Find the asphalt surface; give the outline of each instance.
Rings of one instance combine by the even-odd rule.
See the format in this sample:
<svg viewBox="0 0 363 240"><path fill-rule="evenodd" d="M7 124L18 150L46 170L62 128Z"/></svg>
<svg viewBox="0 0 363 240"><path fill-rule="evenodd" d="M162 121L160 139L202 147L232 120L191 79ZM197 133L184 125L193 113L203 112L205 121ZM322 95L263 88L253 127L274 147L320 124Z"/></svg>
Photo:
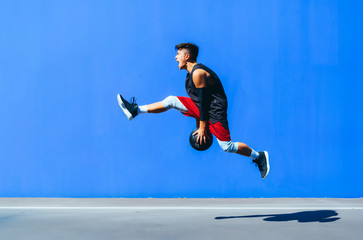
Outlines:
<svg viewBox="0 0 363 240"><path fill-rule="evenodd" d="M41 198L0 198L0 240L26 240L31 239L42 240L75 239L79 240L108 239L165 239L169 240L180 239L224 239L267 239L271 240L292 239L320 239L361 239L363 234L363 199L197 199L105 199L42 198Z"/></svg>

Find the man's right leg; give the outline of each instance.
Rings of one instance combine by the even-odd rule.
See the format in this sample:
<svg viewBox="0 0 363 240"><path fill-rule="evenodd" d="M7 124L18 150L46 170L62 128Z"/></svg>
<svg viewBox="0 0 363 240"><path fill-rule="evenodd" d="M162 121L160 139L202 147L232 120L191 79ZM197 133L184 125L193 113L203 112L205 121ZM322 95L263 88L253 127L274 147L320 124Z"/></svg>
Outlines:
<svg viewBox="0 0 363 240"><path fill-rule="evenodd" d="M170 109L170 108L174 108L182 112L187 112L188 110L187 109L176 96L169 96L162 101L147 105L139 106L138 106L134 100L130 103L125 100L119 93L117 96L118 102L120 106L129 120L133 119L136 115L143 113L161 113L166 111Z"/></svg>
<svg viewBox="0 0 363 240"><path fill-rule="evenodd" d="M152 104L146 105L145 104L145 109L147 112L148 113L160 113L164 112L168 110L163 104L162 102L157 102ZM140 106L141 109L144 106Z"/></svg>
<svg viewBox="0 0 363 240"><path fill-rule="evenodd" d="M174 108L182 112L184 112L188 111L187 109L176 96L168 96L168 97L163 100L164 101L154 103L152 104L141 106L140 107L141 110L144 106L147 111L147 113L159 113L164 112L170 109L170 108Z"/></svg>

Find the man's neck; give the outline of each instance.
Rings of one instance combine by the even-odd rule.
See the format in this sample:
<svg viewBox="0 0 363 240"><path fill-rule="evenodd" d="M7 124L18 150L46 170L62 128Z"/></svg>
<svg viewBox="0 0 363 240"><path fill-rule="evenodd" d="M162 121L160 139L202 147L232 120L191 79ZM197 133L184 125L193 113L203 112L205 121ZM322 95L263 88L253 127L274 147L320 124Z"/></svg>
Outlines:
<svg viewBox="0 0 363 240"><path fill-rule="evenodd" d="M187 70L189 74L190 74L193 68L197 63L198 62L187 62L186 70Z"/></svg>

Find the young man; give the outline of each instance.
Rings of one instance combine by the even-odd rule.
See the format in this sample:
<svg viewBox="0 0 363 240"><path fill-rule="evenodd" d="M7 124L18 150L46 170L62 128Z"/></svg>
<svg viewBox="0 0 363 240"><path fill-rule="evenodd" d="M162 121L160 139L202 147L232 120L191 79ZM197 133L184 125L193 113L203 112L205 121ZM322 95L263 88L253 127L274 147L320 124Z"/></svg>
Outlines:
<svg viewBox="0 0 363 240"><path fill-rule="evenodd" d="M171 108L175 108L187 116L196 118L198 130L194 134L198 134L197 143L205 142L208 136L207 133L209 131L216 137L221 148L225 151L251 157L258 167L264 180L268 174L270 169L269 162L269 157L267 151L260 152L254 150L245 144L240 142L232 142L228 126L227 115L227 99L221 82L217 75L210 69L202 64L197 63L197 59L199 48L195 44L189 43L182 43L175 46L177 53L174 59L179 63L178 67L187 71L185 86L187 92L190 97L183 97L169 96L162 101L147 105L138 106L133 99L132 103L127 102L119 93L117 96L118 102L121 108L129 120L142 113L160 113L166 111Z"/></svg>

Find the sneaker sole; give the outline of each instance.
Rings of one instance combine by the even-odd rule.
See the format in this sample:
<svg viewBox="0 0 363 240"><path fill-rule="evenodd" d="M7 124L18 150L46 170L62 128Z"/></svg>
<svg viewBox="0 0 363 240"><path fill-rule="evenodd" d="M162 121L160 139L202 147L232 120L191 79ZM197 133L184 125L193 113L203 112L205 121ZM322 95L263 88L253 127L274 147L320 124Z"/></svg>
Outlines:
<svg viewBox="0 0 363 240"><path fill-rule="evenodd" d="M118 94L117 97L118 103L121 108L126 116L129 120L132 120L133 118L132 114L129 112L125 106L124 102L123 102L120 94Z"/></svg>
<svg viewBox="0 0 363 240"><path fill-rule="evenodd" d="M264 177L262 178L265 179L266 178L268 174L270 169L269 160L269 156L267 151L264 151L265 156L267 165L267 171Z"/></svg>

